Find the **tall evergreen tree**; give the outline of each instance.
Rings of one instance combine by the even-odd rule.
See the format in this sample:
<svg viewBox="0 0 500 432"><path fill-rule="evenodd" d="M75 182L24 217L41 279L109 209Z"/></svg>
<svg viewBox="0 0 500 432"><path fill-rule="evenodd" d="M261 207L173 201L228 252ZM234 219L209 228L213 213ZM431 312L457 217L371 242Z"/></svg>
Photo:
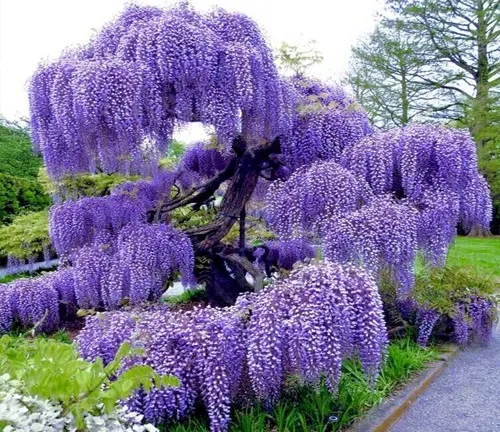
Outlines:
<svg viewBox="0 0 500 432"><path fill-rule="evenodd" d="M490 122L492 96L495 90L500 84L500 3L496 0L389 0L389 4L396 13L404 19L411 34L418 35L425 44L425 48L430 55L429 60L440 80L418 75L414 78L424 84L430 89L437 88L450 90L455 97L468 104L474 115L469 116L469 128L478 143L483 146L488 140L485 130Z"/></svg>

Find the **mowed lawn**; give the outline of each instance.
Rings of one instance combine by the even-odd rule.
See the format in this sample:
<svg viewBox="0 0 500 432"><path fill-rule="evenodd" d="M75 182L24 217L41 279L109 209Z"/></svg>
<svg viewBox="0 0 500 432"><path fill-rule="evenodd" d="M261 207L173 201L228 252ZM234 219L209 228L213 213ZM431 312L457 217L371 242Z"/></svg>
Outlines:
<svg viewBox="0 0 500 432"><path fill-rule="evenodd" d="M500 236L495 237L485 238L461 237L457 237L449 252L447 262L450 264L464 265L474 267L478 270L492 275L500 281Z"/></svg>

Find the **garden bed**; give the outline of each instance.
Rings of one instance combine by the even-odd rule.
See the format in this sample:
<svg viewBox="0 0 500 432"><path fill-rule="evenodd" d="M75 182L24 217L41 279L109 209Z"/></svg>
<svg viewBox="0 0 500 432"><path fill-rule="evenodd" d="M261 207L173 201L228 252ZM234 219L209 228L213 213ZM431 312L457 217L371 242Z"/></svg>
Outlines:
<svg viewBox="0 0 500 432"><path fill-rule="evenodd" d="M323 384L318 388L302 387L290 380L283 399L269 412L259 405L243 409L234 409L230 431L239 432L321 432L345 430L369 412L371 408L381 405L392 395L401 390L415 377L440 358L440 351L434 347L425 349L412 342L409 337L392 341L389 347L387 360L373 388L367 381L358 362L352 361L345 361L337 395L332 396ZM208 421L201 414L181 423L164 425L162 430L172 432L209 432Z"/></svg>

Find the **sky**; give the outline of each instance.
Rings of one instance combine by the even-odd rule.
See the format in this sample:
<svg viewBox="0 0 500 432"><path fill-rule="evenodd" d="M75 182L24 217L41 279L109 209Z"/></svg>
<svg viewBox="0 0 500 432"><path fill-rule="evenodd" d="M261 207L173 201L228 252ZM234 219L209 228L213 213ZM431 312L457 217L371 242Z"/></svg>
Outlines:
<svg viewBox="0 0 500 432"><path fill-rule="evenodd" d="M91 35L123 10L128 1L124 0L0 0L0 115L12 121L29 115L27 91L27 82L41 60L56 59L63 49L71 45L87 43ZM190 0L194 6L201 9L209 9L215 5L234 11L242 12L253 18L267 35L272 46L276 48L283 42L295 44L314 40L316 49L323 55L324 61L308 73L322 79L339 80L347 68L352 45L373 29L377 12L382 10L383 0ZM168 6L171 2L163 0L138 0L134 3L161 6Z"/></svg>

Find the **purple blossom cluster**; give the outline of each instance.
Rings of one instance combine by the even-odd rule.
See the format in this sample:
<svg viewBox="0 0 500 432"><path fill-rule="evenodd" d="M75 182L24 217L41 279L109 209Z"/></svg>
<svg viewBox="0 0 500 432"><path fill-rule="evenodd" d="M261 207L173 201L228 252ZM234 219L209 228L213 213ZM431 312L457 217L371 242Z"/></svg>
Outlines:
<svg viewBox="0 0 500 432"><path fill-rule="evenodd" d="M187 149L177 168L178 175L178 181L183 189L188 189L199 184L204 180L209 179L226 167L228 163L228 155L222 153L215 148L209 148L208 143L200 142L192 145Z"/></svg>
<svg viewBox="0 0 500 432"><path fill-rule="evenodd" d="M342 359L354 354L358 355L366 372L372 376L376 374L382 362L387 342L387 336L380 297L374 280L368 272L356 266L327 262L297 269L285 280L279 282L254 299L248 330L248 367L253 389L258 397L266 401L274 401L279 395L284 378L289 374L296 374L306 383L317 384L322 376L326 376L329 388L334 392L339 379Z"/></svg>
<svg viewBox="0 0 500 432"><path fill-rule="evenodd" d="M473 296L469 305L468 306L468 312L470 317L471 333L471 338L483 343L488 341L491 335L494 311L493 310L493 306L491 302L483 298L477 296Z"/></svg>
<svg viewBox="0 0 500 432"><path fill-rule="evenodd" d="M50 237L53 247L60 256L69 255L86 245L91 244L98 238L106 233L113 237L127 224L144 221L148 208L144 205L144 201L127 194L118 194L101 197L89 197L74 201L67 201L59 205L55 205L50 209L49 228Z"/></svg>
<svg viewBox="0 0 500 432"><path fill-rule="evenodd" d="M318 161L308 166L304 166L297 169L287 181L275 181L270 185L266 199L266 219L271 228L282 238L302 237L309 232L321 233L328 221L358 209L370 195L369 188L349 171L333 161Z"/></svg>
<svg viewBox="0 0 500 432"><path fill-rule="evenodd" d="M370 274L359 267L325 262L297 269L286 279L260 292L241 296L234 306L222 309L198 308L185 312L169 310L163 307L137 312L110 312L89 318L85 327L78 337L78 347L83 357L90 360L100 357L109 362L121 343L127 340L144 350L144 354L127 360L122 366L123 371L131 364L141 363L151 365L158 373L176 375L180 381L180 387L154 390L149 393L139 391L125 403L136 411L144 414L147 420L156 424L185 417L194 410L196 401L202 401L209 415L211 432L228 431L231 404L240 392L250 391L244 384L250 381L251 389L261 399L267 402L276 402L288 374L298 374L305 382L316 383L326 375L330 389L334 392L340 375L340 367L343 359L355 355L359 356L366 371L373 377L380 367L387 344L387 336L380 297L374 280Z"/></svg>
<svg viewBox="0 0 500 432"><path fill-rule="evenodd" d="M310 243L303 239L290 239L292 240L274 241L268 241L254 251L254 255L258 265L267 269L270 266L291 270L294 264L316 256L316 250Z"/></svg>
<svg viewBox="0 0 500 432"><path fill-rule="evenodd" d="M479 296L473 295L456 302L453 312L449 314L443 313L434 308L424 305L420 305L409 297L397 301L397 306L403 319L410 322L414 321L419 330L417 341L421 346L426 346L428 343L436 324L440 319L449 318L452 326L452 339L457 343L462 346L472 342L486 343L491 336L493 323L495 319L495 313L492 303L488 300Z"/></svg>
<svg viewBox="0 0 500 432"><path fill-rule="evenodd" d="M75 292L77 303L80 308L95 308L118 309L126 298L132 304L139 304L149 300L157 300L163 292L165 284L170 277L179 271L182 282L188 285L193 283L194 252L189 238L181 232L168 225L160 224L133 223L124 226L115 239L111 239L109 243L95 243L83 247L76 254L73 266L75 277Z"/></svg>
<svg viewBox="0 0 500 432"><path fill-rule="evenodd" d="M429 340L435 325L438 321L441 315L438 311L430 308L419 308L416 314L416 322L418 329L417 343L422 346L427 346Z"/></svg>
<svg viewBox="0 0 500 432"><path fill-rule="evenodd" d="M325 258L341 262L361 262L369 269L376 272L385 268L389 270L398 289L398 295L403 298L411 291L414 283L413 266L417 251L417 237L416 233L418 213L410 206L398 203L391 196L379 196L360 209L350 213L343 217L329 221L323 238Z"/></svg>
<svg viewBox="0 0 500 432"><path fill-rule="evenodd" d="M123 227L131 223L145 222L149 211L156 209L159 202L169 200L172 187L178 175L177 173L159 170L152 179L124 183L114 188L111 194L103 197L87 197L74 201L70 200L53 206L50 211L49 226L49 231L53 247L60 256L67 256L84 246L95 242L108 243L110 238L115 238Z"/></svg>
<svg viewBox="0 0 500 432"><path fill-rule="evenodd" d="M164 308L156 308L151 311L107 313L88 319L85 328L78 338L78 347L83 357L90 360L100 357L109 362L113 357L122 342L130 340L134 346L142 348L145 354L128 360L122 365L122 372L133 364L148 364L158 373L175 375L180 381L180 386L176 388L156 389L148 393L140 391L124 403L145 415L147 421L157 424L173 419L183 418L193 411L197 399L202 401L209 415L212 431L227 431L230 420L230 405L239 387L245 354L245 320L232 310L208 308L203 309L199 308L186 312L174 312Z"/></svg>
<svg viewBox="0 0 500 432"><path fill-rule="evenodd" d="M161 155L165 153L166 145L176 125L194 121L213 126L219 141L229 148L232 139L241 133L249 143L273 139L291 128L294 100L292 87L279 77L268 43L254 22L246 16L217 9L208 13L199 13L185 2L168 9L163 9L131 5L115 20L102 29L86 46L67 51L55 62L41 65L31 80L29 88L33 143L42 153L50 175L56 177L99 169L106 172L151 173Z"/></svg>
<svg viewBox="0 0 500 432"><path fill-rule="evenodd" d="M470 333L469 325L467 321L467 317L464 305L460 304L456 306L452 319L454 335L455 342L463 346L469 341Z"/></svg>
<svg viewBox="0 0 500 432"><path fill-rule="evenodd" d="M487 229L492 218L491 203L488 185L478 171L475 143L467 132L435 125L415 125L373 134L366 137L343 154L342 164L357 176L366 180L375 194L393 193L400 198L404 198L420 212L417 231L419 246L425 251L427 259L434 264L443 264L448 248L456 234L456 226L460 222L466 231L477 225Z"/></svg>
<svg viewBox="0 0 500 432"><path fill-rule="evenodd" d="M57 329L62 318L69 315L72 311L71 306L75 300L74 289L74 282L71 270L62 268L60 271L43 275L35 278L22 278L7 284L3 284L0 293L0 333L9 332L16 321L26 328L34 327L37 332L51 332Z"/></svg>
<svg viewBox="0 0 500 432"><path fill-rule="evenodd" d="M294 170L301 166L310 164L317 160L332 160L339 163L343 150L358 142L365 136L372 133L373 129L363 108L340 87L326 85L318 81L295 76L291 83L296 93L297 112L294 118L291 134L283 140L283 148L284 158L287 166Z"/></svg>

